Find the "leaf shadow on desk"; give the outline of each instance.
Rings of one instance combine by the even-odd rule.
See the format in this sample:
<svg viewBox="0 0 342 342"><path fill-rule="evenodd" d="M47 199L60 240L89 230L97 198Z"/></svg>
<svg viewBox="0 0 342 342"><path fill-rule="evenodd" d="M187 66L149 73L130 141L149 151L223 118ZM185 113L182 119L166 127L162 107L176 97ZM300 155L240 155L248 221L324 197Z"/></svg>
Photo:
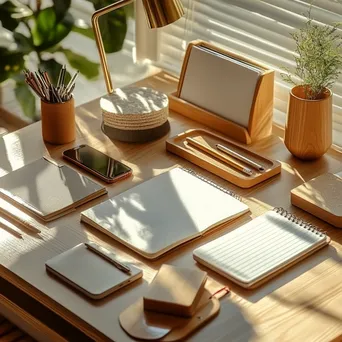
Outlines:
<svg viewBox="0 0 342 342"><path fill-rule="evenodd" d="M255 289L245 289L231 281L219 275L215 272L208 269L197 263L198 267L208 272L208 275L220 283L227 283L231 290L239 296L252 303L256 303L265 297L269 295L273 296L276 291L287 284L298 278L308 271L314 272L314 268L327 260L331 259L342 265L342 258L337 253L336 249L332 246L328 246L301 261L268 281Z"/></svg>
<svg viewBox="0 0 342 342"><path fill-rule="evenodd" d="M318 159L314 160L308 160L304 161L293 156L290 153L287 158L283 158L282 161L283 167L283 171L285 170L294 174L301 179L301 182L306 182L319 175L330 171L329 167L328 156L325 155ZM305 165L305 173L298 171L304 168L303 167L304 163Z"/></svg>

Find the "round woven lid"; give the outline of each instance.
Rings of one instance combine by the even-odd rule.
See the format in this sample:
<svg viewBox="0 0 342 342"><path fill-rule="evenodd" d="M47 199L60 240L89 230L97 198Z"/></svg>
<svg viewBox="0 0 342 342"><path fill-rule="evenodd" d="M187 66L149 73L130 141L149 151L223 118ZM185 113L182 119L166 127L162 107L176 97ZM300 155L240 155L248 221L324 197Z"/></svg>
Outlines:
<svg viewBox="0 0 342 342"><path fill-rule="evenodd" d="M103 122L107 127L111 127L123 130L143 130L150 129L161 126L167 121L168 115L168 99L167 95L147 87L127 87L129 88L116 89L114 93L104 96L100 102L103 114Z"/></svg>

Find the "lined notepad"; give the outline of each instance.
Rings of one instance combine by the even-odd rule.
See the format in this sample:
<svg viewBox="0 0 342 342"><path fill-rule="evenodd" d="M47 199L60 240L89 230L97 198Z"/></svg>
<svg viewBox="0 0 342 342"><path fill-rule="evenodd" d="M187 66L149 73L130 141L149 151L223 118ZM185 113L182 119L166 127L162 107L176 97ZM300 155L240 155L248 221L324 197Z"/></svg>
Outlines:
<svg viewBox="0 0 342 342"><path fill-rule="evenodd" d="M290 265L329 243L329 239L326 235L282 209L268 212L237 229L205 245L200 247L193 252L194 259L233 281L244 287L255 287L265 279Z"/></svg>

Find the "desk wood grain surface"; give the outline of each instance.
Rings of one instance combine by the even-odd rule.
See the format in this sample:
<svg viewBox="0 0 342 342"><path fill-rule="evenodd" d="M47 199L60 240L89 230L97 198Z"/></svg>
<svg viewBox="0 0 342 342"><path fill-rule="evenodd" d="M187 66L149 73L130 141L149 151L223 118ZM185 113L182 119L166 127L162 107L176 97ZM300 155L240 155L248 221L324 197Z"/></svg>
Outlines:
<svg viewBox="0 0 342 342"><path fill-rule="evenodd" d="M75 212L50 223L39 237L25 231L21 240L0 229L0 264L1 276L96 340L131 341L119 325L118 316L126 308L143 295L158 269L164 263L189 267L198 267L192 257L193 249L265 212L275 206L281 206L310 221L328 232L332 240L331 245L300 263L259 288L251 291L243 289L211 271L208 276L215 281L231 287L232 293L222 299L220 315L188 339L192 341L329 341L342 333L342 230L335 228L292 206L290 202L290 190L302 183L325 172L337 172L342 170L342 154L332 149L322 158L313 162L303 162L293 158L284 146L282 138L277 134L253 144L249 148L282 162L282 174L249 189L241 189L165 151L165 138L150 143L138 145L112 141L100 130L101 114L98 99L77 108L77 140L69 145L55 146L44 144L41 138L41 124L37 123L5 136L0 141L0 177L45 155L63 163L62 151L80 144L87 144L130 166L133 170L133 177L115 184L107 186L110 197L179 165L192 168L220 184L233 190L242 196L251 209L251 213L224 227L220 231L179 248L156 261L150 262L94 229L80 223L80 212L107 198L103 197L82 206ZM142 280L99 301L91 301L75 292L46 273L44 264L46 260L88 239L94 240L106 247L115 251L144 270L144 276ZM176 90L176 79L161 72L136 84L151 87L168 93ZM170 113L171 130L168 138L191 128L204 128L199 124L174 113ZM34 184L22 184L32 197L37 196ZM274 133L281 134L281 130L274 128Z"/></svg>

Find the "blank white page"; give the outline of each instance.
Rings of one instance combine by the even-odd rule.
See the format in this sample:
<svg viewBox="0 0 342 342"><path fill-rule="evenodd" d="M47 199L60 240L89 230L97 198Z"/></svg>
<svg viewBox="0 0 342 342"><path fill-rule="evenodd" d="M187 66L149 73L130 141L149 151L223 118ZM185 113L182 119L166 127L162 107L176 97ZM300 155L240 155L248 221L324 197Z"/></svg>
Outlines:
<svg viewBox="0 0 342 342"><path fill-rule="evenodd" d="M326 240L325 234L318 232L311 231L304 227L273 211L262 215L231 232L196 249L193 253L196 260L204 263L207 267L213 266L219 273L239 282L247 284L253 283L263 278L310 251Z"/></svg>
<svg viewBox="0 0 342 342"><path fill-rule="evenodd" d="M81 216L82 220L118 240L146 257L155 257L185 241L200 235L206 230L241 215L249 210L248 206L216 187L179 168L175 168L136 186L98 205L83 212Z"/></svg>

